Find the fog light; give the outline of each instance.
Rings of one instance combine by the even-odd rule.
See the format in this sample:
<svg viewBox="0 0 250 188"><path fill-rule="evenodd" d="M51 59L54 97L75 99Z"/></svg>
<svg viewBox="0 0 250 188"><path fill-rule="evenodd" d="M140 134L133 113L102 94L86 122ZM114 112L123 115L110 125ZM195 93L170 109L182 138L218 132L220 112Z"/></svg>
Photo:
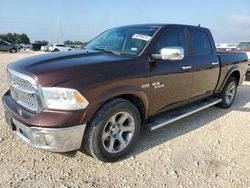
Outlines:
<svg viewBox="0 0 250 188"><path fill-rule="evenodd" d="M55 146L56 142L54 136L47 134L44 135L46 145L49 146Z"/></svg>
<svg viewBox="0 0 250 188"><path fill-rule="evenodd" d="M41 132L35 131L37 132L32 132L29 136L30 139L32 143L39 145L46 145L44 134Z"/></svg>

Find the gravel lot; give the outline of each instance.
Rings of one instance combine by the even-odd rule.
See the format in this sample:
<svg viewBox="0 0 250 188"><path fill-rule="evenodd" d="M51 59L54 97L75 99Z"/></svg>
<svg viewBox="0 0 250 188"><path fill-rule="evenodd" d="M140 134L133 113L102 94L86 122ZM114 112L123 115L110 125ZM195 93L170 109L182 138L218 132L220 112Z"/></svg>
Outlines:
<svg viewBox="0 0 250 188"><path fill-rule="evenodd" d="M170 126L152 132L144 131L141 136L139 143L135 146L131 155L125 160L115 163L103 163L92 158L80 152L65 154L58 154L40 151L31 148L22 142L12 133L6 127L2 102L0 105L0 187L116 187L216 187L250 187L250 82L245 82L238 90L238 94L234 105L231 109L225 110L213 107L203 111L170 125ZM22 58L37 54L32 52L21 52L16 54L0 53L0 96L2 96L7 89L5 68L9 63Z"/></svg>

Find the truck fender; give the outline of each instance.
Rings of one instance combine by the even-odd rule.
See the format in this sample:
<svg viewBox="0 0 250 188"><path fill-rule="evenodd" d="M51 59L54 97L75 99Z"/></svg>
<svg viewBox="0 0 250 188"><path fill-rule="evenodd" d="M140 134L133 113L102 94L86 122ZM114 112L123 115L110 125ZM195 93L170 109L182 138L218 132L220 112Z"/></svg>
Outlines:
<svg viewBox="0 0 250 188"><path fill-rule="evenodd" d="M220 93L223 89L226 83L229 78L234 72L238 72L240 75L240 72L239 67L235 65L235 66L232 67L228 70L226 75L224 79L221 84L220 89L219 87L218 93Z"/></svg>
<svg viewBox="0 0 250 188"><path fill-rule="evenodd" d="M99 109L102 106L107 102L115 98L120 97L122 98L124 96L133 96L139 98L141 102L142 102L145 109L145 116L146 118L148 114L149 100L145 92L144 92L136 87L130 86L117 86L119 87L112 88L102 93L96 97L94 99L89 106L84 114L83 118L82 116L82 121L84 118L85 123L90 121L92 117Z"/></svg>

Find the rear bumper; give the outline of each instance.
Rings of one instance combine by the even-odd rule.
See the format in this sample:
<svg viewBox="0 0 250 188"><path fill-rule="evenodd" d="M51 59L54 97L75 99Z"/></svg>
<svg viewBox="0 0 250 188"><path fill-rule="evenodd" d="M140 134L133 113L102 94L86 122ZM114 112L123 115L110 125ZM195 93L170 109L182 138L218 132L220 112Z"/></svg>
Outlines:
<svg viewBox="0 0 250 188"><path fill-rule="evenodd" d="M26 126L14 119L12 119L12 122L14 129L13 131L25 142L32 147L35 148L47 151L56 152L66 152L76 150L78 150L81 146L86 124L74 126L67 128L48 128L28 127Z"/></svg>

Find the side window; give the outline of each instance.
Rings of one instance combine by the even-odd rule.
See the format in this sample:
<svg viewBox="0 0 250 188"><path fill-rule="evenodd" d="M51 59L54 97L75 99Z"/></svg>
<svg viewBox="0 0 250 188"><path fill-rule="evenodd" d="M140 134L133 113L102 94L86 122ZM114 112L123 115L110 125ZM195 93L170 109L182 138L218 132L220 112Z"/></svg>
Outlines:
<svg viewBox="0 0 250 188"><path fill-rule="evenodd" d="M181 29L178 28L174 29L165 29L167 30L163 32L156 45L152 53L159 54L161 49L167 47L171 47L175 46L182 47L184 50L185 55L187 51L185 36L185 34L184 29Z"/></svg>
<svg viewBox="0 0 250 188"><path fill-rule="evenodd" d="M191 42L192 44L192 49L193 55L205 55L212 54L212 48L210 42L210 41L206 32L198 30L190 29L192 30L189 30Z"/></svg>

